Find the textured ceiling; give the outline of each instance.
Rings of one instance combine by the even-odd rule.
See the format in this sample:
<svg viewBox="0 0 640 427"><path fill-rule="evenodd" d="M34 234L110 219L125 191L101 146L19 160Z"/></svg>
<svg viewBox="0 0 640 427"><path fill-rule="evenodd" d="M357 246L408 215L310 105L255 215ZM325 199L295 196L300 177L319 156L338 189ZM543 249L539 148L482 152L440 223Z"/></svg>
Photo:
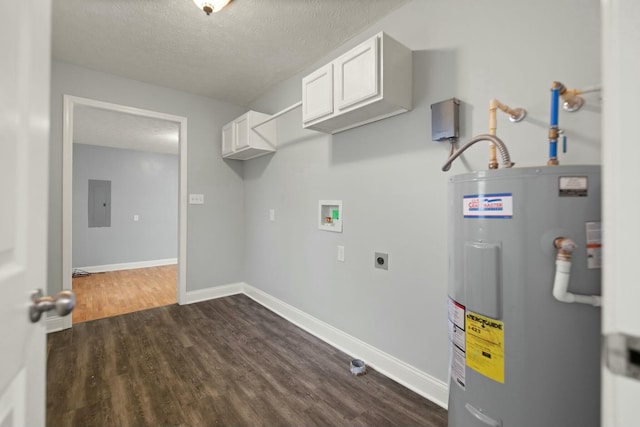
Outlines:
<svg viewBox="0 0 640 427"><path fill-rule="evenodd" d="M196 7L192 0L53 0L53 59L162 86L181 90L245 106L278 83L294 75L407 1L403 0L234 0L221 12L208 16Z"/></svg>
<svg viewBox="0 0 640 427"><path fill-rule="evenodd" d="M74 122L73 143L103 146L173 154L179 154L179 125L174 122L140 116L92 107L75 105L74 110Z"/></svg>

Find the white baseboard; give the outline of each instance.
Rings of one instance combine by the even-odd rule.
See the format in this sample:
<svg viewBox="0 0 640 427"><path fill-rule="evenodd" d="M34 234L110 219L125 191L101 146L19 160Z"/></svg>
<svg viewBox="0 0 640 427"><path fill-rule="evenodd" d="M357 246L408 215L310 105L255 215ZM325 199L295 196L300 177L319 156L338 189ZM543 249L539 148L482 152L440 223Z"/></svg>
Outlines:
<svg viewBox="0 0 640 427"><path fill-rule="evenodd" d="M444 382L346 333L248 284L244 284L244 293L252 299L313 335L353 357L359 358L382 374L397 382L446 409L448 405L448 385Z"/></svg>
<svg viewBox="0 0 640 427"><path fill-rule="evenodd" d="M228 296L243 293L245 284L241 282L207 289L192 291L187 291L185 295L185 300L179 302L181 305L194 303Z"/></svg>
<svg viewBox="0 0 640 427"><path fill-rule="evenodd" d="M56 315L51 315L46 317L46 332L49 333L56 332L67 329L72 327L72 320L71 316L60 317Z"/></svg>
<svg viewBox="0 0 640 427"><path fill-rule="evenodd" d="M74 267L74 269L84 270L90 273L96 273L114 271L144 268L161 266L177 264L177 258L172 258L168 259L163 259L155 260L124 263L104 265L83 267Z"/></svg>

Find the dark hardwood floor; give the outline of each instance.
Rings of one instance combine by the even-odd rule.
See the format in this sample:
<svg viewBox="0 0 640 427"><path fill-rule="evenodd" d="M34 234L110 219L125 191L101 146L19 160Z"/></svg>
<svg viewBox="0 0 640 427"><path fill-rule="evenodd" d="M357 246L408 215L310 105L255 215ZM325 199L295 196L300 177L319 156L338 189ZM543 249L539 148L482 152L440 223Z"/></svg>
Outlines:
<svg viewBox="0 0 640 427"><path fill-rule="evenodd" d="M446 411L370 368L366 375L356 377L349 372L350 357L309 334L242 294L185 306L173 305L77 324L71 329L48 335L47 426L158 426L163 425L274 426L446 426Z"/></svg>

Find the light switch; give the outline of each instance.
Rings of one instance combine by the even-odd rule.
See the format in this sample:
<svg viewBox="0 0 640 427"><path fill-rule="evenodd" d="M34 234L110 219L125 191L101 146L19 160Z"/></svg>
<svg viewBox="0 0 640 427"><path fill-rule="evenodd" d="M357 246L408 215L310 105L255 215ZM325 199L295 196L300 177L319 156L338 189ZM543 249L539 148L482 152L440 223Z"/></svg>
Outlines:
<svg viewBox="0 0 640 427"><path fill-rule="evenodd" d="M345 261L345 250L344 246L339 245L338 247L337 245L337 259L338 261L343 262Z"/></svg>
<svg viewBox="0 0 640 427"><path fill-rule="evenodd" d="M189 194L189 204L204 204L204 194Z"/></svg>
<svg viewBox="0 0 640 427"><path fill-rule="evenodd" d="M133 216L133 220L137 222L138 220L139 222L139 214L138 216L137 214Z"/></svg>
<svg viewBox="0 0 640 427"><path fill-rule="evenodd" d="M269 220L271 221L275 221L275 209L270 209L269 212Z"/></svg>

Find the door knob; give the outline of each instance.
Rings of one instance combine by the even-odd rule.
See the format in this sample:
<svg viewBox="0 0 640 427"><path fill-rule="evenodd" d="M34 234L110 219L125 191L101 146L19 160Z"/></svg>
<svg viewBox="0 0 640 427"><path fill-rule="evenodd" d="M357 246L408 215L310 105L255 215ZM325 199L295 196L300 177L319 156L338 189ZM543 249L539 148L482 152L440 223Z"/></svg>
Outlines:
<svg viewBox="0 0 640 427"><path fill-rule="evenodd" d="M76 302L75 294L70 290L64 290L58 293L55 297L49 296L43 296L43 293L41 289L32 291L31 296L32 303L29 310L30 318L33 323L35 323L39 321L43 313L55 309L59 316L66 316L74 309Z"/></svg>

